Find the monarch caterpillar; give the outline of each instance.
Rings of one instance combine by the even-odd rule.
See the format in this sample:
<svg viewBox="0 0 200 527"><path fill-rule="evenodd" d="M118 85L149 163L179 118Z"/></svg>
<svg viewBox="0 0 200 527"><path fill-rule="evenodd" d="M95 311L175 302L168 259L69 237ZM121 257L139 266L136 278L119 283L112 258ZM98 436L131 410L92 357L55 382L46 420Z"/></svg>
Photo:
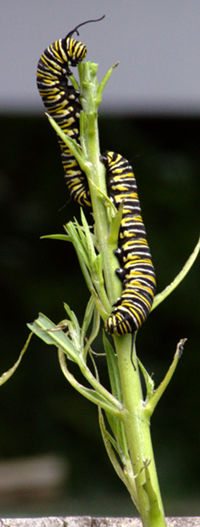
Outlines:
<svg viewBox="0 0 200 527"><path fill-rule="evenodd" d="M105 322L105 327L108 333L120 334L132 333L139 328L148 315L152 305L156 286L155 275L150 252L147 242L145 229L142 221L140 205L138 199L136 183L132 169L128 161L119 154L108 152L101 158L105 165L109 192L117 208L123 201L123 213L119 233L119 247L115 251L121 265L116 271L123 284L123 290L121 296L114 305L112 313ZM37 83L40 94L47 110L64 132L79 143L79 119L81 107L79 99L79 93L73 86L69 84L70 66L75 66L85 58L87 50L85 45L72 38L73 33L78 32L78 28L87 23L102 20L104 16L95 20L89 20L78 25L63 39L57 40L46 49L39 60L37 71ZM86 177L68 148L62 140L58 137L61 150L61 156L65 174L66 183L71 196L81 205L91 206L88 184Z"/></svg>
<svg viewBox="0 0 200 527"><path fill-rule="evenodd" d="M79 34L78 29L83 25L91 22L95 22L103 19L105 15L100 18L95 20L88 20L80 24L67 34L65 38L57 40L45 49L39 60L37 70L37 83L38 89L48 113L52 116L64 132L66 134L79 143L79 118L81 109L81 105L79 99L79 93L71 84L69 86L70 66L74 67L85 58L87 51L86 45L72 38L73 32ZM88 186L86 177L69 149L62 140L58 136L58 140L61 150L61 157L64 170L66 183L71 196L75 200L81 205L90 206L90 199Z"/></svg>
<svg viewBox="0 0 200 527"><path fill-rule="evenodd" d="M115 253L119 260L121 267L115 271L122 281L123 289L121 296L114 305L111 315L105 320L105 328L108 333L113 334L122 335L128 333L134 333L142 324L149 314L153 300L156 286L155 273L147 240L145 228L141 216L141 210L137 192L137 187L132 168L128 161L119 154L109 151L105 153L102 159L106 167L107 181L109 192L117 208L123 202L123 209L121 222L119 231L118 246Z"/></svg>

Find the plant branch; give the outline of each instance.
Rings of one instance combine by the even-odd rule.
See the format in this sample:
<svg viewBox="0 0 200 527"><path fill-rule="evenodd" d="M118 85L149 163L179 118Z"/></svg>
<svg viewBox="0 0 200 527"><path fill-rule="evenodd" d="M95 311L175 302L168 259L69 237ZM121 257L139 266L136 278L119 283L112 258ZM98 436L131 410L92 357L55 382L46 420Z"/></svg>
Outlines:
<svg viewBox="0 0 200 527"><path fill-rule="evenodd" d="M175 371L181 356L183 352L184 345L188 339L184 338L178 342L173 360L163 380L158 387L147 401L147 403L145 406L145 413L146 413L150 416L152 415L161 397L165 391L174 374Z"/></svg>
<svg viewBox="0 0 200 527"><path fill-rule="evenodd" d="M160 293L155 296L154 301L152 306L152 310L154 309L162 302L172 293L185 277L188 273L195 261L199 253L200 249L200 237L192 253L181 270L172 282Z"/></svg>
<svg viewBox="0 0 200 527"><path fill-rule="evenodd" d="M119 377L121 389L121 394L125 411L122 416L123 432L116 422L114 416L108 417L111 428L114 432L118 452L124 460L129 452L132 477L132 484L130 477L128 486L130 493L140 512L144 527L165 527L165 522L151 441L148 415L144 413L144 405L135 347L133 351L133 364L131 358L132 336L127 335L113 338L118 359ZM99 250L101 254L107 294L112 305L121 294L121 284L115 272L118 262L113 252L117 244L118 231L116 227L120 222L121 210L116 218L116 224L113 228L112 213L108 201L103 198L106 193L105 170L100 161L100 155L97 116L97 108L99 103L96 77L97 67L91 63L79 65L81 97L81 102L84 113L82 120L82 126L84 153L88 162L88 181L95 225L95 233ZM116 470L121 473L111 446L110 439L101 420L102 433L109 455ZM113 380L114 373L109 372L111 381L112 389L118 390L118 382L116 386ZM148 479L146 470L147 460L149 464Z"/></svg>

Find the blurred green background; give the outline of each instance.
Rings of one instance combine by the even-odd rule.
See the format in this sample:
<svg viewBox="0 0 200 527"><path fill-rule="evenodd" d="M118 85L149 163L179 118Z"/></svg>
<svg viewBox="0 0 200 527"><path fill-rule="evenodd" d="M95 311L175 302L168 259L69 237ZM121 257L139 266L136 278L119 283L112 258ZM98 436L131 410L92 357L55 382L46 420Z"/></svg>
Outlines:
<svg viewBox="0 0 200 527"><path fill-rule="evenodd" d="M1 162L0 166L1 234L1 372L9 368L14 362L28 335L26 324L36 318L40 310L57 323L64 316L63 301L68 302L81 320L88 296L73 249L66 243L40 239L41 235L62 232L62 225L80 212L75 203L69 203L63 208L68 198L65 187L59 149L54 132L45 117L3 114L1 118ZM0 515L55 514L135 515L135 511L125 490L115 474L107 459L98 428L96 408L82 398L68 386L59 368L55 349L47 347L35 337L16 374L0 391L1 432L0 437L0 461L49 454L57 456L63 460L66 471L64 482L53 496L24 496L23 492L12 496L0 495ZM102 116L100 123L101 150L111 149L122 154L132 162L137 182L144 220L157 274L158 291L162 290L177 274L193 249L199 235L200 165L199 143L200 123L199 118L135 117ZM199 496L200 492L200 425L199 421L200 405L199 389L200 369L199 339L200 301L199 258L187 278L179 287L149 318L138 335L138 354L157 384L161 380L173 356L178 340L182 337L189 337L184 353L174 378L158 407L152 421L152 432L160 482L167 514L200 514ZM102 378L106 377L103 359L99 359ZM96 349L100 352L100 341Z"/></svg>

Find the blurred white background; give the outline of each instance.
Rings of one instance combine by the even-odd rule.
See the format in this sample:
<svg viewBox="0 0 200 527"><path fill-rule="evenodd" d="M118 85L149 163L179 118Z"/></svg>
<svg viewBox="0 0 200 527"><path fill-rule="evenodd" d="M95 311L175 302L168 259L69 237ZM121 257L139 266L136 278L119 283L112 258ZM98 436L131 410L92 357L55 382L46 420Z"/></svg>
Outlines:
<svg viewBox="0 0 200 527"><path fill-rule="evenodd" d="M111 65L120 60L120 65L114 72L104 94L103 109L107 111L138 113L169 113L200 114L200 59L199 46L200 24L200 0L124 0L44 0L10 0L2 3L0 22L0 59L1 71L0 94L0 110L9 112L34 111L40 112L43 108L36 86L35 77L37 63L42 52L50 43L59 38L63 38L75 25L85 20L106 14L106 18L101 22L84 26L80 31L80 38L88 47L88 59L99 63L99 77L101 78Z"/></svg>

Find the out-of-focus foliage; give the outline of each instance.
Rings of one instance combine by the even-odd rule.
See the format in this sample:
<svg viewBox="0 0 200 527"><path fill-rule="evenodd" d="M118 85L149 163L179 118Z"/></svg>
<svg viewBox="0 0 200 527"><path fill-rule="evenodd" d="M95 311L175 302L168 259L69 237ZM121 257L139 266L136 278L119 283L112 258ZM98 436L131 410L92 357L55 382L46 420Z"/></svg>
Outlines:
<svg viewBox="0 0 200 527"><path fill-rule="evenodd" d="M57 241L39 239L41 235L61 232L62 225L80 212L78 206L68 201L56 137L45 118L3 116L1 131L0 195L1 207L1 284L3 293L1 297L1 371L7 370L14 362L27 337L26 322L34 319L40 310L58 322L63 318L63 301L67 302L82 318L87 300L87 291L82 279L75 253L70 245ZM132 162L135 172L145 225L157 273L158 291L163 289L176 275L193 249L199 234L200 163L199 144L200 121L196 119L138 118L105 118L100 119L100 131L102 152L108 148L122 154ZM98 471L99 486L108 489L109 485L121 492L121 487L106 458L98 429L96 409L66 385L58 366L56 353L52 347L52 355L38 339L32 339L32 343L12 381L1 388L0 399L1 417L0 458L51 451L62 452L71 462L71 490L90 487ZM199 378L200 364L199 341L200 299L200 277L198 260L181 286L149 318L138 337L138 353L148 370L153 372L155 383L159 382L171 360L178 340L183 337L188 338L183 357L175 376L154 417L153 432L156 455L163 495L169 491L181 495L191 489L199 493L199 469L200 423L195 418L199 413ZM99 358L101 373L104 378L103 358Z"/></svg>

